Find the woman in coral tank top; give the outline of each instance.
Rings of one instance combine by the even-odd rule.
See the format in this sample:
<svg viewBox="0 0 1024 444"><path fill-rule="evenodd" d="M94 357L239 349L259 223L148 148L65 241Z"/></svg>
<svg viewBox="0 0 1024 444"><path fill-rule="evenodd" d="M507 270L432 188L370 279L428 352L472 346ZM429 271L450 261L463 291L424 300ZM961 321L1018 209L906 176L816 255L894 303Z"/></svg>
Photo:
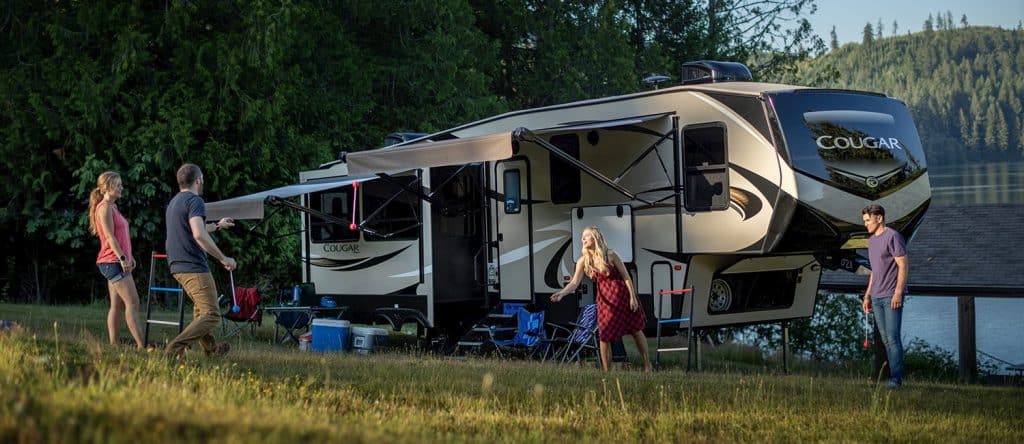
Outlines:
<svg viewBox="0 0 1024 444"><path fill-rule="evenodd" d="M90 193L90 231L98 236L100 241L100 249L96 262L101 274L106 278L109 296L111 303L107 318L107 327L110 343L116 346L121 314L123 312L129 329L138 348L143 348L138 317L139 298L131 272L136 265L132 250L127 221L117 208L116 201L123 192L122 180L117 172L108 171L101 174L97 180L97 187Z"/></svg>

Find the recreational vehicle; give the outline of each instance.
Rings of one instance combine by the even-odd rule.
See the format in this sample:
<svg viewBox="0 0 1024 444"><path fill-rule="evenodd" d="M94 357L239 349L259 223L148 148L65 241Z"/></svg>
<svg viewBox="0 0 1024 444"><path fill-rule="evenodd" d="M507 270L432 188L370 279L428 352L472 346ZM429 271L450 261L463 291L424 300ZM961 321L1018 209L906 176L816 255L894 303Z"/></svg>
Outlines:
<svg viewBox="0 0 1024 444"><path fill-rule="evenodd" d="M579 236L584 226L598 226L629 268L652 327L657 319L676 318L693 297L692 327L701 328L787 320L812 316L822 267L856 269L855 248L865 245L860 209L870 202L886 207L888 225L911 237L929 204L931 195L923 148L906 104L883 94L753 82L747 68L732 62L697 62L684 65L682 84L644 92L510 112L376 149L345 153L337 160L300 174L300 184L208 205L208 217L259 218L265 202L303 210L302 276L315 283L318 293L333 296L357 321L385 315L398 322L416 318L424 327L456 329L500 303L543 301L568 282L580 252ZM573 319L578 307L568 299L549 306L549 318ZM659 296L659 290L692 288L690 295ZM301 195L299 204L286 200Z"/></svg>

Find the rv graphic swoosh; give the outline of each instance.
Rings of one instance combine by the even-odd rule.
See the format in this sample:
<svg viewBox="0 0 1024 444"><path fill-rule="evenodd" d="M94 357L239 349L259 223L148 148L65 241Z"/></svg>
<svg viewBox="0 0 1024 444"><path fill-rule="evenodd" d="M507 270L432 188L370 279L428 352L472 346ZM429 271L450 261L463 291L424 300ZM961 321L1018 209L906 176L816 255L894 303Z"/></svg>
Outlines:
<svg viewBox="0 0 1024 444"><path fill-rule="evenodd" d="M355 271L365 269L382 263L398 255L410 247L412 245L409 245L391 253L379 256L367 258L353 265L334 268L331 271Z"/></svg>
<svg viewBox="0 0 1024 444"><path fill-rule="evenodd" d="M314 259L310 259L309 264L320 267L343 267L347 266L364 261L367 258L349 259L339 259L319 258Z"/></svg>
<svg viewBox="0 0 1024 444"><path fill-rule="evenodd" d="M743 221L750 219L760 212L763 206L762 200L752 193L746 190L734 187L730 187L730 201L731 207L739 213L743 217Z"/></svg>
<svg viewBox="0 0 1024 444"><path fill-rule="evenodd" d="M499 264L506 264L518 261L527 257L530 251L530 246L526 245L507 252L503 254L499 258ZM533 244L533 251L536 252L544 249L552 244L566 238L563 236L538 242Z"/></svg>
<svg viewBox="0 0 1024 444"><path fill-rule="evenodd" d="M674 261L686 264L688 263L690 258L693 255L679 253L668 251L662 251L654 250L647 248L643 249L655 255Z"/></svg>
<svg viewBox="0 0 1024 444"><path fill-rule="evenodd" d="M563 245L557 250L545 268L544 279L547 286L551 288L561 288L560 282L558 278L558 273L559 265L564 254L572 244L571 239L567 239Z"/></svg>

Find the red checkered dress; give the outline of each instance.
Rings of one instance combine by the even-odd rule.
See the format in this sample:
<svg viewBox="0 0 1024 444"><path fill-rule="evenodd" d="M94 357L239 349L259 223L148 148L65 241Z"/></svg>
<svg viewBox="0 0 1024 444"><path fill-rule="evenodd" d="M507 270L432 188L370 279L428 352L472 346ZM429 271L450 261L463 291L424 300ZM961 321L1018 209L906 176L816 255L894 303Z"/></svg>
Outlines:
<svg viewBox="0 0 1024 444"><path fill-rule="evenodd" d="M598 323L599 340L603 342L610 342L643 329L647 318L641 305L635 311L630 309L630 293L625 281L614 265L608 264L609 273L594 272L597 289Z"/></svg>

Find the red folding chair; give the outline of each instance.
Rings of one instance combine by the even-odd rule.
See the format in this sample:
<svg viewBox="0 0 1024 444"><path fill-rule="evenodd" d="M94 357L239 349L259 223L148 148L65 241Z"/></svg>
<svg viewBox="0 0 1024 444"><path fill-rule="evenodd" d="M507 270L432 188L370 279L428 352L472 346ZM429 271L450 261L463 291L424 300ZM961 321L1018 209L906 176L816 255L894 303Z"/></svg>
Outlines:
<svg viewBox="0 0 1024 444"><path fill-rule="evenodd" d="M244 328L249 327L251 337L255 337L256 328L262 323L262 316L261 297L257 288L241 287L236 287L234 305L229 301L227 310L222 315L222 319L226 322L222 322L223 339L237 334ZM230 321L234 324L229 331L226 321ZM233 309L237 307L237 312Z"/></svg>

